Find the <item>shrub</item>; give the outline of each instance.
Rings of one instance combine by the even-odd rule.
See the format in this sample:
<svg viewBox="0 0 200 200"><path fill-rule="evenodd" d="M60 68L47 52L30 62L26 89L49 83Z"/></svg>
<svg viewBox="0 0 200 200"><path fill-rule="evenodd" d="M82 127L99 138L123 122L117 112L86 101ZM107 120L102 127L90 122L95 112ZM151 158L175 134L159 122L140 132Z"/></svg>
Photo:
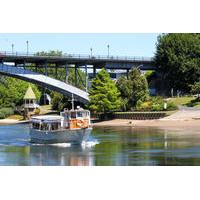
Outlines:
<svg viewBox="0 0 200 200"><path fill-rule="evenodd" d="M150 101L146 101L148 102L144 102L139 105L137 105L137 110L148 111L150 111L152 108L152 102Z"/></svg>
<svg viewBox="0 0 200 200"><path fill-rule="evenodd" d="M165 110L164 107L165 100L161 97L150 97L148 101L138 104L136 110L141 111L163 111ZM166 111L176 110L178 108L174 103L169 101L168 103L167 101L167 106Z"/></svg>
<svg viewBox="0 0 200 200"><path fill-rule="evenodd" d="M35 115L39 115L40 113L40 109L38 108L36 108L34 112Z"/></svg>
<svg viewBox="0 0 200 200"><path fill-rule="evenodd" d="M0 119L4 119L5 118L5 114L0 112Z"/></svg>
<svg viewBox="0 0 200 200"><path fill-rule="evenodd" d="M172 102L168 101L170 102L167 102L167 109L168 111L177 110L178 108L178 106Z"/></svg>
<svg viewBox="0 0 200 200"><path fill-rule="evenodd" d="M0 111L0 119L2 119L14 114L14 110L11 108L1 108Z"/></svg>

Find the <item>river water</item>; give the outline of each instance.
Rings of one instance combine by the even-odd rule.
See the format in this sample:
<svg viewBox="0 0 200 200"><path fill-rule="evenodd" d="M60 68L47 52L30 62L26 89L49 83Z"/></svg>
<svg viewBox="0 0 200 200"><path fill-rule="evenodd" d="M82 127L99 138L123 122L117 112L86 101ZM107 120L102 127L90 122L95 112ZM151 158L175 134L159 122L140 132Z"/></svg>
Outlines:
<svg viewBox="0 0 200 200"><path fill-rule="evenodd" d="M68 144L45 145L29 144L29 130L28 125L10 125L8 126L0 126L0 165L8 166L13 166L18 165L22 166L26 165L47 166L78 166L76 165L85 166L133 166L174 165L200 165L200 129L173 128L173 129L144 128L124 127L94 128L90 141L84 144L76 146Z"/></svg>

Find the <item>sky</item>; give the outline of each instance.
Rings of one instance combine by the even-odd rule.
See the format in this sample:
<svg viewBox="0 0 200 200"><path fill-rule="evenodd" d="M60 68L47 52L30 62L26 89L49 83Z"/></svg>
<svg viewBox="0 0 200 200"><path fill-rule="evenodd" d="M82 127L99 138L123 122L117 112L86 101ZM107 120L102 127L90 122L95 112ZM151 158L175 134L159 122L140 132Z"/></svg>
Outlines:
<svg viewBox="0 0 200 200"><path fill-rule="evenodd" d="M29 41L29 51L34 53L40 51L59 50L65 53L78 54L90 54L90 50L92 47L92 55L108 55L108 50L107 46L109 43L109 49L110 55L117 56L134 56L153 57L155 50L155 46L157 39L158 33L0 33L0 51L12 51L12 44L14 44L14 51L22 52L26 52L26 41Z"/></svg>

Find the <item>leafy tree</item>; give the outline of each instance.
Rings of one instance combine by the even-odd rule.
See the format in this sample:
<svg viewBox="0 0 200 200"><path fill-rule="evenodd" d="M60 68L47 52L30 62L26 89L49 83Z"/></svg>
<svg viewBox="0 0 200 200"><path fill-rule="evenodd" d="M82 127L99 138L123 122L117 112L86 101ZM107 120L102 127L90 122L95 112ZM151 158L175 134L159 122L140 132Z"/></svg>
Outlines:
<svg viewBox="0 0 200 200"><path fill-rule="evenodd" d="M126 110L136 106L136 105L141 103L145 101L148 97L148 84L146 78L146 77L141 74L139 69L135 68L133 68L129 73L127 78L123 76L119 78L117 82L117 86L121 94L121 98L124 99L125 104L127 101L127 106L123 108L123 110L126 109ZM124 102L123 105L124 107Z"/></svg>
<svg viewBox="0 0 200 200"><path fill-rule="evenodd" d="M194 85L191 85L191 93L196 94L197 94L199 100L200 96L200 82L195 82Z"/></svg>
<svg viewBox="0 0 200 200"><path fill-rule="evenodd" d="M156 47L156 51L154 61L157 68L157 74L159 78L157 85L159 90L166 94L169 94L172 87L174 91L178 90L186 93L190 91L190 85L200 80L200 34L176 33L171 33L169 34L163 34L159 36Z"/></svg>
<svg viewBox="0 0 200 200"><path fill-rule="evenodd" d="M27 89L28 89L29 83L28 83L24 81L13 78L2 76L1 75L0 82L0 107L14 107L22 104L23 102L23 98ZM36 85L32 84L31 85L31 86L35 94L37 99L39 99L40 95L41 94Z"/></svg>
<svg viewBox="0 0 200 200"><path fill-rule="evenodd" d="M89 107L90 109L96 112L111 112L119 109L121 104L120 98L120 94L115 84L110 78L110 75L104 68L97 73L96 77L92 80L92 84L91 88L89 92L89 96L90 100Z"/></svg>

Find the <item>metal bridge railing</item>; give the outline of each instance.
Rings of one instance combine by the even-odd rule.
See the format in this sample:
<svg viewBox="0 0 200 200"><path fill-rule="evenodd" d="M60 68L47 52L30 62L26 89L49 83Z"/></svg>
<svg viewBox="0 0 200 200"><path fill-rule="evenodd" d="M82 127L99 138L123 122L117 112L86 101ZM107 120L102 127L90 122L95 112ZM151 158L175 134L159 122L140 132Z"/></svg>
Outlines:
<svg viewBox="0 0 200 200"><path fill-rule="evenodd" d="M151 61L154 59L150 57L139 57L121 56L116 56L108 55L110 56L100 55L95 55L79 54L73 54L65 53L59 56L44 55L30 52L27 53L23 52L16 52L4 51L0 51L0 57L34 57L51 58L62 58L75 59L100 60L112 60L137 61Z"/></svg>

